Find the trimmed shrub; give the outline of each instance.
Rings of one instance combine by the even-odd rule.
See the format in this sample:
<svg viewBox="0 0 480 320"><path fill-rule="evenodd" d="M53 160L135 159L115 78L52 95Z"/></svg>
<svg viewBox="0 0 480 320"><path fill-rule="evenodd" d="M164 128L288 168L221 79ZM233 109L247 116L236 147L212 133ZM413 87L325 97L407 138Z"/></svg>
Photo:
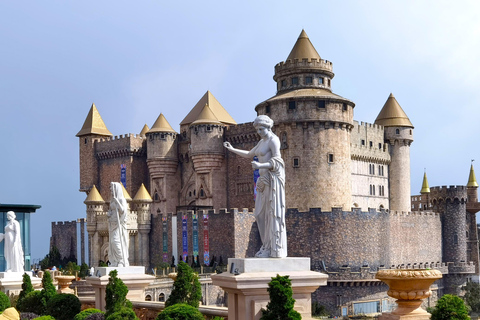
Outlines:
<svg viewBox="0 0 480 320"><path fill-rule="evenodd" d="M29 312L21 312L20 315L20 320L31 320L37 318L38 316L37 314Z"/></svg>
<svg viewBox="0 0 480 320"><path fill-rule="evenodd" d="M204 317L198 309L190 305L186 304L176 304L166 308L157 316L156 320L204 320Z"/></svg>
<svg viewBox="0 0 480 320"><path fill-rule="evenodd" d="M52 316L58 320L70 320L74 318L81 310L81 304L78 298L73 294L60 293L54 296L48 301L47 306L46 313Z"/></svg>
<svg viewBox="0 0 480 320"><path fill-rule="evenodd" d="M56 288L53 284L52 278L50 273L51 272L45 271L42 280L42 287L43 289L41 291L42 295L42 299L45 307L50 299L57 294Z"/></svg>
<svg viewBox="0 0 480 320"><path fill-rule="evenodd" d="M24 312L34 313L38 315L45 313L45 307L42 301L42 296L41 291L34 291L29 293L22 299L22 301L17 302L17 310Z"/></svg>
<svg viewBox="0 0 480 320"><path fill-rule="evenodd" d="M33 319L35 320L55 320L55 318L49 315L46 315L42 316L39 317Z"/></svg>
<svg viewBox="0 0 480 320"><path fill-rule="evenodd" d="M261 320L274 320L278 319L293 320L300 320L301 316L298 312L293 309L295 301L292 296L293 292L291 286L291 282L288 276L282 276L278 275L271 280L268 285L270 287L266 290L269 291L270 301L267 305L267 309L262 309L262 315Z"/></svg>
<svg viewBox="0 0 480 320"><path fill-rule="evenodd" d="M439 299L432 313L431 320L466 320L470 319L467 308L463 300L457 296L448 294L446 294Z"/></svg>
<svg viewBox="0 0 480 320"><path fill-rule="evenodd" d="M193 272L192 268L187 264L181 261L178 264L178 270L177 277L174 283L172 292L165 304L166 308L167 307L177 304L187 304L192 306L198 308L201 297L201 286L197 274Z"/></svg>
<svg viewBox="0 0 480 320"><path fill-rule="evenodd" d="M137 320L140 318L138 318L133 310L133 309L126 307L122 307L120 310L113 313L108 316L105 320Z"/></svg>
<svg viewBox="0 0 480 320"><path fill-rule="evenodd" d="M89 316L93 314L98 313L104 314L101 310L93 308L89 308L82 311L76 315L75 316L73 319L74 320L86 320Z"/></svg>
<svg viewBox="0 0 480 320"><path fill-rule="evenodd" d="M5 309L10 307L10 300L8 296L4 293L0 291L0 313L4 311Z"/></svg>
<svg viewBox="0 0 480 320"><path fill-rule="evenodd" d="M95 313L87 317L85 320L105 320L105 315L102 311L102 313Z"/></svg>
<svg viewBox="0 0 480 320"><path fill-rule="evenodd" d="M466 303L471 309L471 311L476 313L480 312L480 284L478 283L472 282L468 282L463 288L465 291L464 299Z"/></svg>
<svg viewBox="0 0 480 320"><path fill-rule="evenodd" d="M131 303L126 297L128 289L121 279L117 277L117 270L112 270L109 274L110 278L105 290L106 290L106 309L105 318L107 318L112 314L116 312L121 311L122 308L126 307L131 309Z"/></svg>
<svg viewBox="0 0 480 320"><path fill-rule="evenodd" d="M32 285L30 276L26 273L24 273L23 276L22 289L18 297L17 304L23 299L24 299L27 294L34 291L33 285Z"/></svg>

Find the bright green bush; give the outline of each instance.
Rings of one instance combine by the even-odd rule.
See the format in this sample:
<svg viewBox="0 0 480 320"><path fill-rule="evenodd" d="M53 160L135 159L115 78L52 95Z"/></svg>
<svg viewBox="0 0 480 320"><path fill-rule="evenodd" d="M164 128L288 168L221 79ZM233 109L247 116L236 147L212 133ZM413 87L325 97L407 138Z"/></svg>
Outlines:
<svg viewBox="0 0 480 320"><path fill-rule="evenodd" d="M55 318L49 315L44 315L46 316L42 316L35 318L33 319L35 320L56 320Z"/></svg>
<svg viewBox="0 0 480 320"><path fill-rule="evenodd" d="M204 320L204 317L198 309L190 305L186 304L176 304L166 308L157 316L156 320Z"/></svg>
<svg viewBox="0 0 480 320"><path fill-rule="evenodd" d="M120 310L113 313L108 316L105 320L138 320L138 318L133 310L133 309L126 307L122 307Z"/></svg>
<svg viewBox="0 0 480 320"><path fill-rule="evenodd" d="M181 261L178 264L178 268L177 277L174 283L172 292L164 305L167 307L177 304L187 304L192 306L198 308L201 297L201 286L197 275L188 264Z"/></svg>
<svg viewBox="0 0 480 320"><path fill-rule="evenodd" d="M125 307L131 309L131 302L125 298L128 292L128 288L118 276L117 270L112 270L109 274L110 278L108 283L106 287L106 309L105 318L107 318L112 314L120 311Z"/></svg>
<svg viewBox="0 0 480 320"><path fill-rule="evenodd" d="M33 285L32 285L30 276L26 273L24 273L23 276L22 289L18 297L17 304L22 300L24 299L27 294L34 291Z"/></svg>
<svg viewBox="0 0 480 320"><path fill-rule="evenodd" d="M73 294L60 293L54 296L48 301L47 306L46 313L52 316L58 320L70 320L74 318L81 310L81 304L78 298Z"/></svg>
<svg viewBox="0 0 480 320"><path fill-rule="evenodd" d="M0 291L0 313L4 311L5 309L10 307L10 300L8 296L4 293Z"/></svg>
<svg viewBox="0 0 480 320"><path fill-rule="evenodd" d="M17 310L23 312L30 313L34 313L38 315L43 314L44 314L46 310L45 311L46 308L42 302L42 296L41 291L34 291L29 293L21 300L22 301L17 302Z"/></svg>
<svg viewBox="0 0 480 320"><path fill-rule="evenodd" d="M267 305L267 309L262 309L262 315L261 320L275 320L279 319L292 320L300 320L301 316L298 312L293 309L295 301L292 296L293 292L291 286L291 282L288 276L282 276L278 275L271 280L268 285L270 287L266 290L269 291L270 301Z"/></svg>
<svg viewBox="0 0 480 320"><path fill-rule="evenodd" d="M73 319L74 320L86 320L89 316L93 314L98 313L104 314L101 310L93 308L89 308L82 311L76 315L75 316Z"/></svg>
<svg viewBox="0 0 480 320"><path fill-rule="evenodd" d="M431 320L466 320L470 319L467 308L463 300L457 296L448 294L446 294L439 299L432 313Z"/></svg>

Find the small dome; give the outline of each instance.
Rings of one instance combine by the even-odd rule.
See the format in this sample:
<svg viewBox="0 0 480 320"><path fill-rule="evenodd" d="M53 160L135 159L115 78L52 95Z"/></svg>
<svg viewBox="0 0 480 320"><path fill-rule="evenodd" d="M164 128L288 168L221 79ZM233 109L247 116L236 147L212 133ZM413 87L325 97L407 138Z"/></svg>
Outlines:
<svg viewBox="0 0 480 320"><path fill-rule="evenodd" d="M95 185L93 185L93 186L89 192L87 197L84 202L86 204L89 202L104 202L104 199L103 199Z"/></svg>
<svg viewBox="0 0 480 320"><path fill-rule="evenodd" d="M379 114L378 115L374 123L381 125L385 127L409 127L414 128L408 117L399 104L395 98L392 93L391 93Z"/></svg>

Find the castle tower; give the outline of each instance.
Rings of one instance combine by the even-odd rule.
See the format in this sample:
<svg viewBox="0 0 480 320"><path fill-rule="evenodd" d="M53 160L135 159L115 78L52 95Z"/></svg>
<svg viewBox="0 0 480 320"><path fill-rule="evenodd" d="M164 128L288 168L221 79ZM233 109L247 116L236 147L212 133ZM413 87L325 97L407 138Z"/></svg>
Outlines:
<svg viewBox="0 0 480 320"><path fill-rule="evenodd" d="M94 184L89 192L87 197L84 202L87 207L86 211L87 215L87 226L89 249L89 266L98 266L98 262L103 259L100 253L100 249L103 243L103 239L102 236L97 229L98 217L103 214L105 202Z"/></svg>
<svg viewBox="0 0 480 320"><path fill-rule="evenodd" d="M405 113L398 103L393 94L390 94L385 104L375 120L375 124L383 125L385 129L385 143L390 143L390 148L391 162L389 167L390 187L390 211L411 212L410 171L410 146L413 141L413 126Z"/></svg>
<svg viewBox="0 0 480 320"><path fill-rule="evenodd" d="M213 199L215 195L215 205L219 207L226 207L226 172L224 162L225 151L223 145L225 125L220 122L210 108L207 102L195 121L190 124L191 150L191 157L196 175L196 205L209 206L213 207L214 203Z"/></svg>
<svg viewBox="0 0 480 320"><path fill-rule="evenodd" d="M79 138L80 172L80 191L88 192L92 187L95 184L99 185L98 161L95 154L95 140L102 138L113 136L105 125L94 103L91 108L80 131L75 135Z"/></svg>
<svg viewBox="0 0 480 320"><path fill-rule="evenodd" d="M137 215L138 236L135 243L135 252L138 257L135 258L135 261L139 261L140 265L148 267L150 263L149 256L149 235L151 228L151 217L150 208L153 201L150 195L143 184L142 184L135 196L133 200L133 208Z"/></svg>
<svg viewBox="0 0 480 320"><path fill-rule="evenodd" d="M478 231L476 219L476 213L480 211L480 204L478 201L478 185L475 174L472 160L467 187L467 228L468 232L467 237L468 244L467 249L467 257L468 261L474 261L476 268L476 274L479 274L480 269L479 267L480 261L480 257L478 245Z"/></svg>
<svg viewBox="0 0 480 320"><path fill-rule="evenodd" d="M422 196L421 205L422 203L423 210L428 210L430 203L430 199L429 194L430 196L430 190L427 178L426 172L424 172L424 174L422 186L420 193Z"/></svg>
<svg viewBox="0 0 480 320"><path fill-rule="evenodd" d="M155 215L159 213L165 214L168 212L175 212L178 204L178 192L180 188L177 170L178 165L177 142L177 134L170 125L162 113L160 114L150 130L146 132L147 142L147 161L150 177L150 184L154 202L152 211Z"/></svg>
<svg viewBox="0 0 480 320"><path fill-rule="evenodd" d="M147 124L145 124L140 133L141 138L142 137L146 137L146 133L150 130Z"/></svg>
<svg viewBox="0 0 480 320"><path fill-rule="evenodd" d="M334 76L331 62L322 59L310 41L303 29L286 61L278 63L275 67L275 74L273 78L277 84L277 95L257 105L256 110L258 115L268 115L275 123L273 130L279 137L288 180L286 187L286 204L298 203L298 209L320 208L324 211L330 211L332 207L340 207L348 211L352 207L351 188L351 158L350 141L353 124L353 113L354 103L332 92L332 80Z"/></svg>

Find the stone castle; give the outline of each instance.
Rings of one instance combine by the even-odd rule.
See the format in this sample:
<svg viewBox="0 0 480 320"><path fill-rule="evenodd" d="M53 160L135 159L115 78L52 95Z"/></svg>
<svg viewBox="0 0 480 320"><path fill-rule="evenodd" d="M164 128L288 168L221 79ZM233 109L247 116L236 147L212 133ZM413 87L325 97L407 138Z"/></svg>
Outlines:
<svg viewBox="0 0 480 320"><path fill-rule="evenodd" d="M478 274L479 257L475 213L480 210L477 194L478 186L472 166L468 185L429 188L425 174L421 195L411 197L410 182L410 146L413 141L413 125L391 93L373 124L353 121L355 103L332 92L334 72L332 62L322 59L303 30L287 59L275 66L276 95L258 104L255 108L258 115L267 115L274 120L273 132L280 138L282 156L286 165L286 185L288 256L310 256L312 269L328 273L328 285L317 290L313 297L328 308L332 314L347 315L388 310L387 286L373 277L379 267L439 268L445 276L434 288L432 299L445 293L458 292L464 282ZM252 149L259 140L252 123L238 124L208 90L180 124L180 130L176 132L161 113L150 129L146 124L139 134L113 136L93 104L82 128L78 133L80 154L80 191L87 192L86 207L90 266L108 260L108 232L106 216L110 196L109 183L119 180L125 187L124 193L130 204L129 228L131 264L149 266L181 259L199 259L201 264L209 264L214 257L252 257L261 245L253 216L255 185L250 160L225 151L222 143L227 140L237 149Z"/></svg>

